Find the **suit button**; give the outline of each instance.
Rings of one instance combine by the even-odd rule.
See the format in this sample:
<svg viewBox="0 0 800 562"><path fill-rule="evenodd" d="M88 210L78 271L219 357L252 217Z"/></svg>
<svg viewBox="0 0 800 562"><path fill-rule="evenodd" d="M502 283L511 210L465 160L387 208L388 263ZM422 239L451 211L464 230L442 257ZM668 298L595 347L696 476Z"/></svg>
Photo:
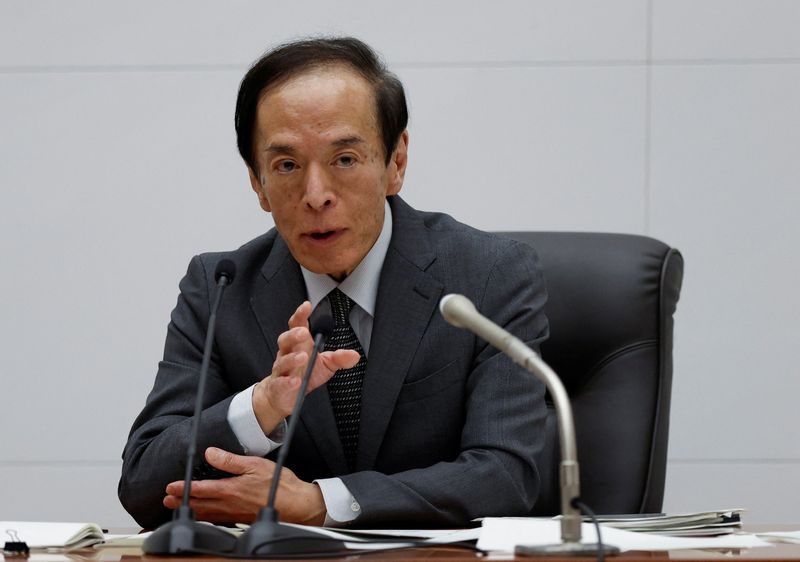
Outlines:
<svg viewBox="0 0 800 562"><path fill-rule="evenodd" d="M354 512L359 512L360 510L360 506L358 502L354 500L351 504L351 510Z"/></svg>

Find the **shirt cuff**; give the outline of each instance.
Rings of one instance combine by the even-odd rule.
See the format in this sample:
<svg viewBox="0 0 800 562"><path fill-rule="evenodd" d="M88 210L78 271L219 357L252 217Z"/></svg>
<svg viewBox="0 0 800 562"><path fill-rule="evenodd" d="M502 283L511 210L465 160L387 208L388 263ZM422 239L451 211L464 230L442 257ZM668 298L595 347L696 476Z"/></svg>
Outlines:
<svg viewBox="0 0 800 562"><path fill-rule="evenodd" d="M227 415L227 421L243 449L246 455L263 457L281 445L286 431L286 420L282 420L268 436L264 434L259 424L252 406L252 395L255 384L235 395L230 403Z"/></svg>
<svg viewBox="0 0 800 562"><path fill-rule="evenodd" d="M319 486L323 496L327 512L325 519L324 526L329 527L343 527L357 518L361 513L361 507L355 498L340 478L324 479L316 480L313 482Z"/></svg>

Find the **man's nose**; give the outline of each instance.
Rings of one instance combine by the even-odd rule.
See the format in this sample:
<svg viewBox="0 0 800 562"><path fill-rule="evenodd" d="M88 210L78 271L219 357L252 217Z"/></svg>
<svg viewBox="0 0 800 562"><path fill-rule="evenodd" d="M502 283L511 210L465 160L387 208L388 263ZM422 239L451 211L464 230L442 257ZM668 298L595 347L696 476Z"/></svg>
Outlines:
<svg viewBox="0 0 800 562"><path fill-rule="evenodd" d="M320 210L325 207L330 206L335 202L335 196L330 181L322 167L317 165L310 165L307 171L304 197L306 205L310 208L316 210Z"/></svg>

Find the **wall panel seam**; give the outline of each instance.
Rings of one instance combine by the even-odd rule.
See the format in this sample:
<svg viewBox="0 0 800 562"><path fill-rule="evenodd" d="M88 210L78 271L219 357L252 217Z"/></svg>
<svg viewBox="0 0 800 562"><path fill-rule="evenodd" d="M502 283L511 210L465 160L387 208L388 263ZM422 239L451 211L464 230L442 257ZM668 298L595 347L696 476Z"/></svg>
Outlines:
<svg viewBox="0 0 800 562"><path fill-rule="evenodd" d="M122 460L101 460L97 461L75 460L16 460L14 461L0 461L0 470L5 469L34 468L64 468L68 467L77 468L99 468L110 467L117 468L121 467Z"/></svg>
<svg viewBox="0 0 800 562"><path fill-rule="evenodd" d="M800 58L771 58L757 59L745 58L673 59L646 58L642 60L622 60L618 59L596 60L495 61L447 62L425 63L421 62L389 63L390 68L397 70L498 69L525 68L582 68L624 67L635 68L654 66L747 66L796 65L800 64ZM244 72L249 66L245 64L227 64L205 65L178 64L180 65L0 65L0 74L62 74L103 73L214 72Z"/></svg>
<svg viewBox="0 0 800 562"><path fill-rule="evenodd" d="M731 465L759 465L764 464L787 465L800 465L800 458L767 457L761 458L753 457L755 458L672 458L668 459L668 464L678 465L682 464L689 465L699 465L703 464L714 465L720 464Z"/></svg>

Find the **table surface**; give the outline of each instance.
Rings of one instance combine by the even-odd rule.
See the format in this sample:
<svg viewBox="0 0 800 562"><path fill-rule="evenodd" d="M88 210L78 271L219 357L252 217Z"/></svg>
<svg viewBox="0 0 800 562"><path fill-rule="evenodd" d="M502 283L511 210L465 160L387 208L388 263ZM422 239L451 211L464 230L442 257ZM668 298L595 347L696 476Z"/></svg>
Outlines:
<svg viewBox="0 0 800 562"><path fill-rule="evenodd" d="M676 550L665 552L639 552L633 551L607 558L608 562L640 562L656 560L678 560L686 562L704 562L716 560L780 561L793 560L800 562L800 544L775 544L775 546L730 551L696 550ZM59 554L45 553L33 553L28 558L14 557L4 557L6 562L174 562L229 560L233 559L213 557L171 557L144 555L138 547L110 547L106 548L84 549ZM468 551L444 547L434 547L336 558L312 559L307 560L336 560L352 562L356 560L377 561L397 560L402 562L429 561L433 560L447 562L486 560L520 560L531 561L537 558L523 557L513 557L509 555L484 556ZM752 532L779 531L794 531L800 529L800 525L746 525L744 530ZM593 558L570 558L548 557L537 559L549 562L565 562L579 560L593 560ZM112 532L124 532L119 529Z"/></svg>

